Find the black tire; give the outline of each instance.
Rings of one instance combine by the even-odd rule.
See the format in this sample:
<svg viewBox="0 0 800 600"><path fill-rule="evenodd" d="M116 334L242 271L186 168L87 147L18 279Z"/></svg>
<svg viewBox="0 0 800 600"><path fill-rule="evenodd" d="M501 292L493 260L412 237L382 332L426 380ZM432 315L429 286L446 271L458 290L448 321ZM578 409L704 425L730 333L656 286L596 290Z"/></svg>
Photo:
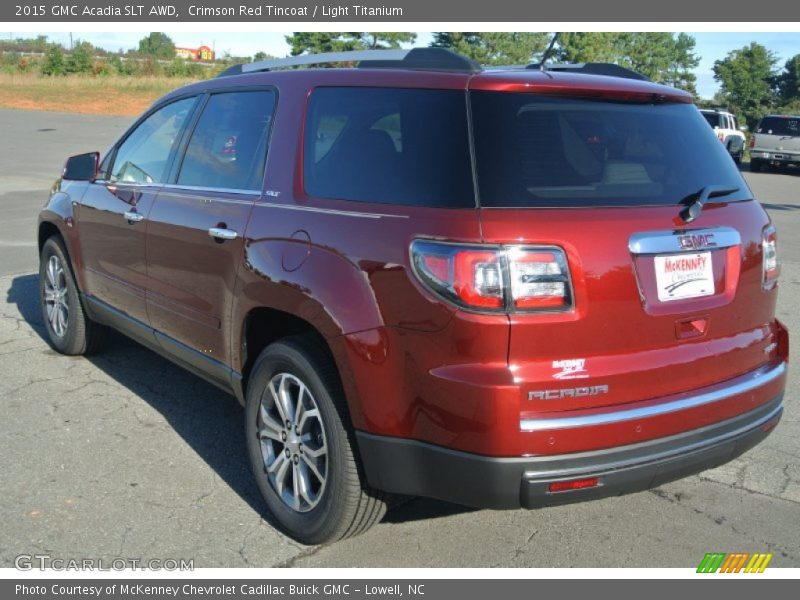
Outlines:
<svg viewBox="0 0 800 600"><path fill-rule="evenodd" d="M259 356L252 370L247 387L245 418L245 430L249 455L253 472L262 495L277 524L287 535L304 544L320 544L332 542L362 533L381 520L387 508L386 494L368 487L360 467L357 449L345 397L334 362L317 339L308 335L299 335L286 338L270 345ZM276 463L279 455L292 453L292 459L282 461L301 466L304 460L301 449L289 449L289 442L271 441L265 437L263 445L259 433L262 398L268 406L272 401L268 385L287 375L301 381L310 393L311 399L307 401L316 406L321 417L315 426L324 432L324 437L317 437L327 448L324 466L325 483L314 506L306 506L303 512L287 504L291 499L282 499L267 473L267 464L271 455ZM293 471L286 474L292 484L299 475ZM287 427L279 434L283 440L293 427Z"/></svg>
<svg viewBox="0 0 800 600"><path fill-rule="evenodd" d="M743 150L740 150L737 154L733 155L733 159L736 165L740 165L742 160L743 154Z"/></svg>
<svg viewBox="0 0 800 600"><path fill-rule="evenodd" d="M756 173L758 173L762 171L763 165L762 160L758 159L751 159L750 164L750 171Z"/></svg>
<svg viewBox="0 0 800 600"><path fill-rule="evenodd" d="M84 355L98 352L105 344L108 332L107 327L90 320L85 313L65 246L62 239L56 235L47 239L43 246L40 256L39 283L39 298L44 324L50 344L57 351L66 355ZM58 286L66 307L66 318L62 319L63 329L57 332L58 324L51 321L49 306L46 296L48 285L48 268L53 258L60 267ZM50 285L49 290L55 289Z"/></svg>

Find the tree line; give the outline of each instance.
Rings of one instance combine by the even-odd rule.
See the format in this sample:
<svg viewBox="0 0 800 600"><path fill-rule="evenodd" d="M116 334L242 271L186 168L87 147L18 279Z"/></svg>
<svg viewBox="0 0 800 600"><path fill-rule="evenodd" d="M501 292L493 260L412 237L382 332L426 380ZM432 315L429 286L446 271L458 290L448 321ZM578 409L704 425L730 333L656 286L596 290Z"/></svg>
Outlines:
<svg viewBox="0 0 800 600"><path fill-rule="evenodd" d="M560 34L549 60L553 62L609 62L635 70L655 81L692 92L700 105L727 106L752 128L762 116L770 112L800 113L800 53L780 65L776 55L757 42L731 52L715 62L713 70L721 89L712 100L702 100L697 95L695 70L699 63L695 39L687 33L655 32L569 32ZM46 76L73 74L105 75L109 74L178 76L199 78L212 76L232 63L270 58L264 51L250 57L223 56L210 68L177 58L173 41L164 32L151 32L140 40L137 47L126 52L112 53L80 40L68 52L59 44L49 43L46 37L0 41L4 70L37 72ZM450 49L486 65L524 65L540 61L553 36L551 32L435 32L430 46ZM292 55L353 50L398 48L415 44L417 35L410 32L295 32L285 37ZM37 58L29 58L26 53L33 53Z"/></svg>
<svg viewBox="0 0 800 600"><path fill-rule="evenodd" d="M731 52L714 63L714 77L721 88L712 100L702 100L697 96L695 69L699 63L695 39L687 33L655 32L573 32L560 34L550 61L556 62L609 62L635 70L655 81L691 92L701 105L725 106L734 112L752 129L760 118L770 112L800 113L800 53L780 65L775 54L757 42ZM547 32L435 32L431 46L450 49L486 65L522 65L539 62L554 34ZM397 48L404 44L411 44L417 39L414 33L297 32L285 37L293 55L374 48Z"/></svg>
<svg viewBox="0 0 800 600"><path fill-rule="evenodd" d="M177 57L174 43L169 36L162 32L152 32L138 41L138 47L118 52L109 52L86 41L77 40L68 51L59 44L49 42L45 36L0 40L0 51L2 55L2 70L9 71L38 73L45 76L54 77L74 74L98 76L112 75L137 76L195 77L200 78L212 76L237 58L225 56L214 69ZM250 57L241 57L239 61L247 61Z"/></svg>

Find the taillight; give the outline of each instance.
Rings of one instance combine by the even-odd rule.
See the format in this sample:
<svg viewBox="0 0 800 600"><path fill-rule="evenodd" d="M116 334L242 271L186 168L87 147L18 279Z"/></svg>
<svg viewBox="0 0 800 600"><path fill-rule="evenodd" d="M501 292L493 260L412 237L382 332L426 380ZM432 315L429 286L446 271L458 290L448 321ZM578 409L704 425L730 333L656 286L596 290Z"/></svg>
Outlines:
<svg viewBox="0 0 800 600"><path fill-rule="evenodd" d="M721 132L719 132L717 138L718 136L719 141L724 142L725 138L725 134Z"/></svg>
<svg viewBox="0 0 800 600"><path fill-rule="evenodd" d="M765 290L772 289L777 282L779 274L780 268L777 249L777 234L774 226L770 225L765 227L762 233L762 254L763 276L763 286Z"/></svg>
<svg viewBox="0 0 800 600"><path fill-rule="evenodd" d="M749 148L754 148L756 140L755 135L753 135L750 137L749 144Z"/></svg>
<svg viewBox="0 0 800 600"><path fill-rule="evenodd" d="M465 245L416 240L411 245L411 257L415 273L426 286L438 295L464 308L493 312L513 312L562 311L573 308L572 288L566 258L562 249L553 247Z"/></svg>

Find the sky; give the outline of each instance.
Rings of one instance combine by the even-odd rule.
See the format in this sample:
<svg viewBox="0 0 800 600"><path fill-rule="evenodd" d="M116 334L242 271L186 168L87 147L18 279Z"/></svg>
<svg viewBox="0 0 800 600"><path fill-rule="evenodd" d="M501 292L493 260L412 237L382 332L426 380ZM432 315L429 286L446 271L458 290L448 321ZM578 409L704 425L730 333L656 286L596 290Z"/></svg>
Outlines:
<svg viewBox="0 0 800 600"><path fill-rule="evenodd" d="M713 77L713 65L716 60L723 58L729 51L743 47L753 41L757 41L775 53L782 68L786 60L800 52L800 32L781 32L756 33L740 32L718 33L700 33L689 32L696 40L696 53L702 58L696 71L698 92L701 97L711 98L719 88ZM285 40L287 33L269 32L260 33L246 32L201 32L193 33L181 32L173 33L166 32L178 46L196 47L202 44L213 46L219 54L227 52L235 56L251 56L260 51L276 57L286 56L289 52L289 47ZM130 49L136 47L145 30L128 32L86 32L72 35L75 39L79 37L108 50ZM43 33L51 40L69 46L70 34L65 32ZM428 45L433 35L429 32L418 32L415 45L423 46ZM29 37L30 33L6 33L7 37Z"/></svg>

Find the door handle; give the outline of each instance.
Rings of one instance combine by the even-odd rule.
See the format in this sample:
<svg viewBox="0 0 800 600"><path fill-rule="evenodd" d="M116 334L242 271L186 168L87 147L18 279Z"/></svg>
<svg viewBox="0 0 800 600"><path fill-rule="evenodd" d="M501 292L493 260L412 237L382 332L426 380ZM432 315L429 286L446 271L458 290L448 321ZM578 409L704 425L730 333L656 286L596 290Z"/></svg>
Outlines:
<svg viewBox="0 0 800 600"><path fill-rule="evenodd" d="M144 219L144 215L141 214L134 211L127 211L124 213L124 217L128 222L133 223L139 222Z"/></svg>
<svg viewBox="0 0 800 600"><path fill-rule="evenodd" d="M234 230L215 227L211 227L208 231L209 236L214 238L218 240L232 240L238 238L238 233Z"/></svg>

